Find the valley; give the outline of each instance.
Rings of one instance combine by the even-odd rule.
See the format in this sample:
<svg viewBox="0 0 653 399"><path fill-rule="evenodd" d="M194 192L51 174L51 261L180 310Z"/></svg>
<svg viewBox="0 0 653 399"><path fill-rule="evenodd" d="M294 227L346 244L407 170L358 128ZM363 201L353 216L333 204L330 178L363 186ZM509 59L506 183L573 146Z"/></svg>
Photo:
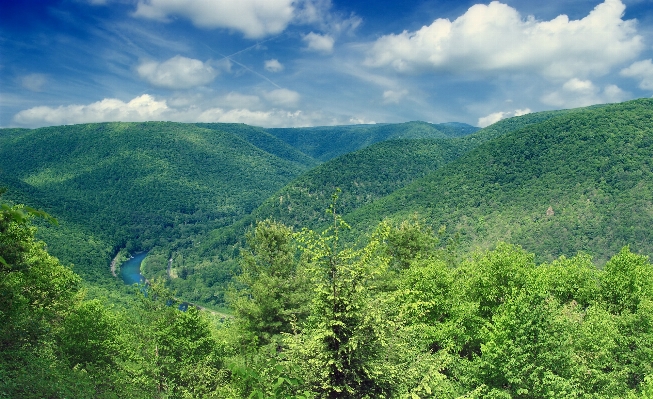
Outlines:
<svg viewBox="0 0 653 399"><path fill-rule="evenodd" d="M3 342L15 363L0 364L0 370L29 385L32 365L47 365L64 388L78 393L68 381L83 380L88 392L105 392L107 397L297 397L335 397L346 391L353 397L538 397L574 392L575 397L642 397L653 388L652 352L653 248L653 99L641 99L620 103L536 113L505 119L482 129L459 123L432 124L423 122L302 128L261 128L241 124L152 122L83 124L30 129L0 129L0 186L7 189L2 195L0 259L6 289ZM214 310L178 312L170 305L187 302ZM132 287L142 274L151 284L147 290ZM57 220L53 223L31 208L42 210ZM100 376L111 368L105 389Z"/></svg>

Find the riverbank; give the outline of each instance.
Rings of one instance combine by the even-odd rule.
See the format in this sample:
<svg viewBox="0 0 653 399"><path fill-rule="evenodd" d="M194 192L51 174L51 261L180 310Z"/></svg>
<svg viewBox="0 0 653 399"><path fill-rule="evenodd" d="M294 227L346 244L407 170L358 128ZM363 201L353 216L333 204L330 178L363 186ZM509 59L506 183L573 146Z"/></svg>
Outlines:
<svg viewBox="0 0 653 399"><path fill-rule="evenodd" d="M118 277L116 273L117 264L120 257L120 252L119 254L118 252L111 262L110 267L110 269L112 276L117 278Z"/></svg>

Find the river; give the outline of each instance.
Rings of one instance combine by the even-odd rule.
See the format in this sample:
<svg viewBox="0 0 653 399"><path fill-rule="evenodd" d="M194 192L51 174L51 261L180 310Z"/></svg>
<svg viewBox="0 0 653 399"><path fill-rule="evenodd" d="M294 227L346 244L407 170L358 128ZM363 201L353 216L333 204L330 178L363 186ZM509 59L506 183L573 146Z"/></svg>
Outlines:
<svg viewBox="0 0 653 399"><path fill-rule="evenodd" d="M142 283L146 280L144 278L140 272L140 267L142 262L145 258L147 256L147 252L143 252L135 255L128 260L120 266L120 276L126 285L131 285L137 283Z"/></svg>

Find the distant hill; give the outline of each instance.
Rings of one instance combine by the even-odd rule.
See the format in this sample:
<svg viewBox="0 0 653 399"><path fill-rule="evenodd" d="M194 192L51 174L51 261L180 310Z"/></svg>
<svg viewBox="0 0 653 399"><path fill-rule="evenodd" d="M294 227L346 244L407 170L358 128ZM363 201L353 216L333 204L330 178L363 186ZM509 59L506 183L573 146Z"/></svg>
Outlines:
<svg viewBox="0 0 653 399"><path fill-rule="evenodd" d="M130 252L160 247L188 248L194 246L192 237L223 226L228 226L247 216L272 194L294 178L320 164L321 160L303 152L270 132L279 130L254 127L242 124L149 122L145 123L103 123L28 129L0 129L0 185L10 188L5 198L39 207L57 217L61 223L54 229L46 225L38 232L54 253L65 262L73 262L80 273L102 274L111 254L125 246ZM400 136L458 135L475 128L465 125L443 128L446 134L425 123L413 122L407 124L354 127L332 127L291 130L303 137L303 142L321 142L328 136L332 151L344 151L348 148L360 149L371 143Z"/></svg>
<svg viewBox="0 0 653 399"><path fill-rule="evenodd" d="M503 120L480 130L468 125L455 123L434 125L425 122L287 129L264 129L241 124L125 123L104 123L32 129L0 129L0 185L10 189L4 197L43 209L60 219L61 225L38 230L52 252L91 280L107 274L109 257L122 247L130 251L151 250L146 271L151 276L167 276L168 259L172 259L172 286L185 297L202 302L221 303L224 285L232 276L246 229L258 220L272 218L296 227L322 228L326 221L324 211L337 187L342 190L337 209L352 226L351 238L366 233L382 219L402 220L416 215L436 228L445 224L448 237L458 236L460 252L494 246L499 240L519 244L540 256L540 261L584 251L594 256L600 264L628 243L635 252L653 254L653 179L651 168L653 157L653 99L567 110L541 112Z"/></svg>
<svg viewBox="0 0 653 399"><path fill-rule="evenodd" d="M325 227L328 220L325 210L337 188L341 190L338 202L338 212L345 215L351 214L365 205L369 205L418 180L454 161L476 147L511 131L542 122L567 112L566 110L537 113L501 121L476 133L448 139L401 139L379 142L363 149L334 158L302 174L265 201L253 212L233 224L195 237L198 246L181 250L175 264L192 272L186 281L174 280L175 286L183 291L192 288L193 292L216 292L208 287L225 279L221 271L233 267L229 260L238 256L238 248L243 245L246 231L259 220L271 218L299 229L304 227L319 230ZM367 228L362 225L363 230L357 229L350 234L355 237ZM384 215L375 215L377 222L383 219ZM165 267L161 263L159 271Z"/></svg>
<svg viewBox="0 0 653 399"><path fill-rule="evenodd" d="M251 126L240 123L196 123L195 126L221 132L227 132L239 137L260 149L280 158L294 162L302 168L309 166L317 166L320 162L316 159L311 157L268 132L269 129Z"/></svg>
<svg viewBox="0 0 653 399"><path fill-rule="evenodd" d="M383 197L407 185L459 157L469 150L468 142L457 139L400 139L377 143L358 151L346 154L324 163L302 174L266 200L250 214L232 225L211 232L208 238L202 239L205 252L200 252L200 256L212 254L226 246L243 240L246 229L258 220L270 218L297 228L305 227L318 229L328 221L325 211L336 189L340 189L339 200L339 212L346 214Z"/></svg>
<svg viewBox="0 0 653 399"><path fill-rule="evenodd" d="M311 128L281 128L267 129L268 132L308 155L322 161L326 161L341 155L359 150L377 142L396 139L437 138L446 138L461 137L477 131L477 127L461 123L432 124L425 122L406 122L408 123L317 127Z"/></svg>

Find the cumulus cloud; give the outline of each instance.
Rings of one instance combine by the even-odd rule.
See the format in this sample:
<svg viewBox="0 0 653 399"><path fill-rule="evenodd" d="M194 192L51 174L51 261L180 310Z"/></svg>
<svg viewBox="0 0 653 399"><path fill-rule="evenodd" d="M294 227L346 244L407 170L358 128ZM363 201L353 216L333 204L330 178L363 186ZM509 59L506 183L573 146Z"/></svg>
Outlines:
<svg viewBox="0 0 653 399"><path fill-rule="evenodd" d="M264 93L264 97L271 103L277 106L288 107L296 106L298 104L300 97L299 93L291 90L285 89L279 89Z"/></svg>
<svg viewBox="0 0 653 399"><path fill-rule="evenodd" d="M269 59L271 60L266 60L264 63L265 69L270 72L275 73L283 71L285 67L276 59Z"/></svg>
<svg viewBox="0 0 653 399"><path fill-rule="evenodd" d="M191 59L178 55L162 63L154 61L146 61L137 67L137 71L140 77L154 86L172 89L185 89L210 83L218 75L215 69L199 60Z"/></svg>
<svg viewBox="0 0 653 399"><path fill-rule="evenodd" d="M589 80L583 80L576 78L572 78L563 84L560 89L545 95L540 100L545 104L561 108L570 108L587 106L602 103L610 103L623 101L629 96L616 85L607 85L602 89Z"/></svg>
<svg viewBox="0 0 653 399"><path fill-rule="evenodd" d="M46 75L38 73L33 73L22 77L21 82L22 86L28 90L35 92L40 92L47 81Z"/></svg>
<svg viewBox="0 0 653 399"><path fill-rule="evenodd" d="M312 32L308 33L310 34L305 35L303 39L307 45L306 49L312 51L328 54L333 51L334 42L335 42L334 38L326 34L324 35L319 34Z"/></svg>
<svg viewBox="0 0 653 399"><path fill-rule="evenodd" d="M452 22L447 19L437 19L430 25L413 32L406 31L381 37L369 49L365 64L372 67L390 67L400 72L413 73L431 70L456 72L492 72L530 70L548 77L568 79L575 76L603 75L613 67L637 56L643 48L642 37L636 33L636 20L623 20L625 5L619 0L607 0L596 6L584 19L570 20L565 14L548 21L538 21L532 15L524 19L514 8L494 0L489 5L477 4Z"/></svg>
<svg viewBox="0 0 653 399"><path fill-rule="evenodd" d="M645 90L653 90L653 63L651 59L641 61L637 61L628 67L621 70L620 75L633 78L640 80L639 87Z"/></svg>
<svg viewBox="0 0 653 399"><path fill-rule="evenodd" d="M288 89L281 89L263 93L263 97L273 105L266 106L258 96L232 92L220 97L206 100L196 97L191 98L179 97L169 101L155 99L152 95L145 94L126 102L116 99L106 99L86 105L74 105L54 107L42 106L31 108L20 112L14 116L13 123L19 126L34 127L86 123L119 121L136 122L158 120L166 120L184 122L219 122L246 123L252 125L268 127L299 126L308 126L334 124L342 124L344 120L337 120L332 117L328 117L319 112L305 112L292 106L299 101L299 94ZM282 108L285 106L292 107L288 110Z"/></svg>
<svg viewBox="0 0 653 399"><path fill-rule="evenodd" d="M408 90L402 89L404 90L388 90L384 91L383 96L383 103L386 104L397 104L408 94Z"/></svg>
<svg viewBox="0 0 653 399"><path fill-rule="evenodd" d="M31 126L59 125L111 121L133 121L160 120L162 115L169 109L165 101L158 101L152 96L146 94L135 98L126 103L117 99L106 99L87 105L78 105L60 106L56 108L41 106L22 111L15 115L13 119L18 125Z"/></svg>
<svg viewBox="0 0 653 399"><path fill-rule="evenodd" d="M292 21L296 10L296 6L294 0L224 0L218 1L196 0L139 0L134 16L139 17L164 21L168 21L172 18L178 16L190 20L195 26L203 28L224 28L242 32L247 38L259 38L269 35L281 33Z"/></svg>
<svg viewBox="0 0 653 399"><path fill-rule="evenodd" d="M479 118L477 125L482 128L483 128L499 121L506 118L520 116L528 114L532 112L528 107L524 109L519 109L512 111L502 112L498 112L492 113L484 117Z"/></svg>

